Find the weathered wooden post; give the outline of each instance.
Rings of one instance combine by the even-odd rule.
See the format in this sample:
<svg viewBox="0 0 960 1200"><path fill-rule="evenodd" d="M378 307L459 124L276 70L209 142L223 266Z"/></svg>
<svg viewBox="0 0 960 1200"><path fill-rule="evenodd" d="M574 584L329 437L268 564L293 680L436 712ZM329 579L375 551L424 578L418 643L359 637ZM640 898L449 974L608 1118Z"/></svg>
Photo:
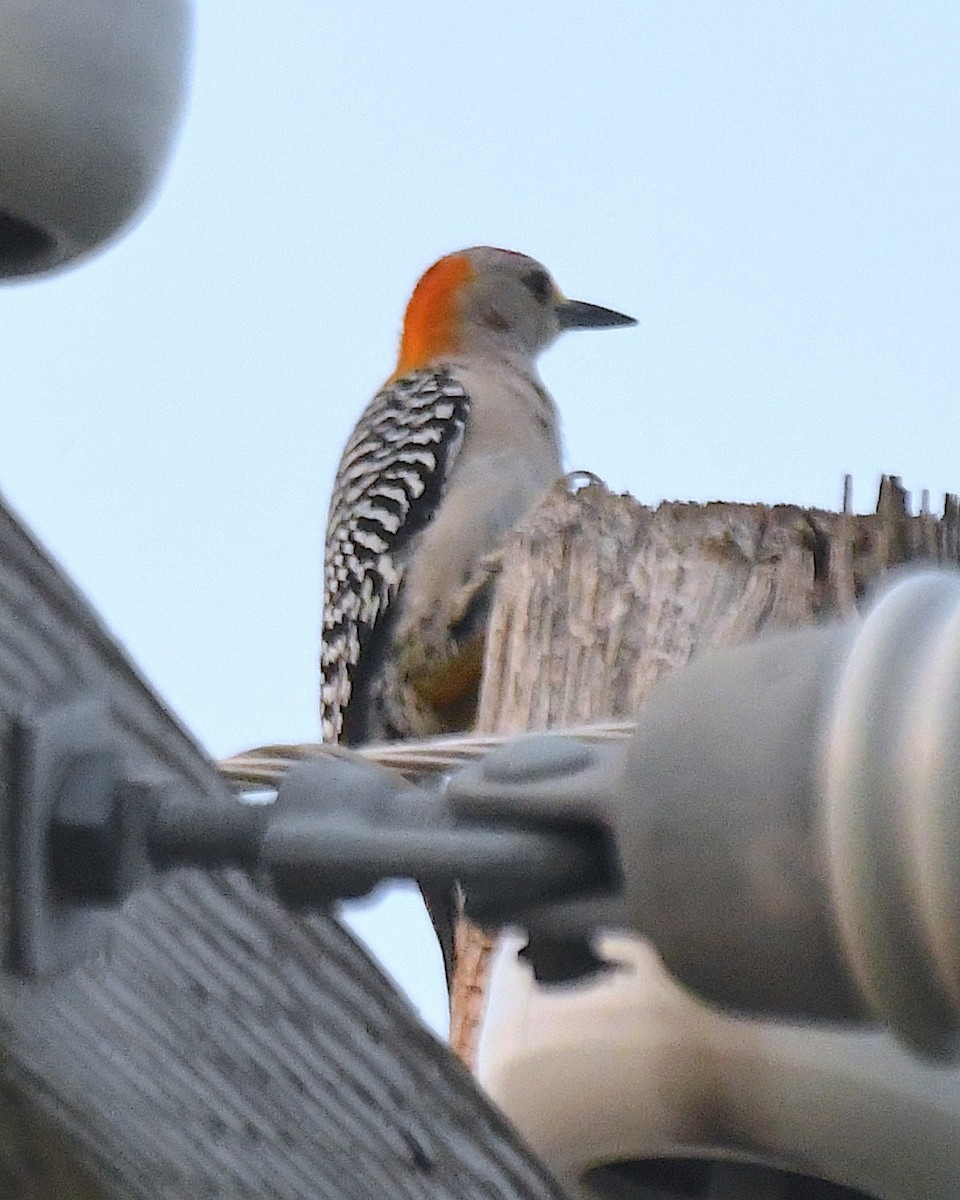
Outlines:
<svg viewBox="0 0 960 1200"><path fill-rule="evenodd" d="M655 510L593 482L578 491L557 488L508 541L491 623L478 719L479 731L505 733L636 715L657 681L708 648L745 642L766 631L792 628L855 611L860 597L885 570L903 562L920 559L956 563L960 554L960 522L956 497L948 495L942 518L908 514L906 493L895 476L883 478L876 513L861 516L789 506L665 503ZM452 989L451 1044L468 1066L474 1061L491 940L466 921L458 930L458 961Z"/></svg>

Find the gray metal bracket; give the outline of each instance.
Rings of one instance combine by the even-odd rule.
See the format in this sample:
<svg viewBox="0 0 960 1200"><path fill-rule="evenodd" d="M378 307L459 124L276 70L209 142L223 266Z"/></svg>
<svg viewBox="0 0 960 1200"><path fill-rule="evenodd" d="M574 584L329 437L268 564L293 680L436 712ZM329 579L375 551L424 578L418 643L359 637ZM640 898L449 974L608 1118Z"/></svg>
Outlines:
<svg viewBox="0 0 960 1200"><path fill-rule="evenodd" d="M13 822L8 850L13 909L6 956L7 967L30 979L65 969L101 948L109 932L111 910L158 872L180 866L238 867L271 886L281 902L292 908L323 908L342 898L364 895L387 878L413 878L433 887L463 885L474 898L477 911L494 921L549 898L564 898L580 888L595 888L607 870L597 846L552 830L454 820L444 795L408 786L397 774L371 764L327 756L294 766L283 779L274 803L250 805L227 793L211 796L177 793L161 780L138 778L107 705L81 696L16 721L11 741Z"/></svg>
<svg viewBox="0 0 960 1200"><path fill-rule="evenodd" d="M227 794L174 794L162 782L137 779L121 735L104 706L82 699L21 719L13 733L13 824L9 853L14 905L7 961L30 977L77 960L102 936L106 911L156 871L179 865L241 867L292 907L322 907L341 897L365 894L383 879L408 876L434 888L462 884L468 913L485 925L520 925L529 935L528 955L540 980L567 980L604 967L592 944L602 930L629 930L649 937L676 978L725 1009L798 1019L885 1021L914 1050L946 1059L960 1051L960 738L960 574L925 571L889 587L863 620L775 636L698 661L657 687L628 743L591 746L558 734L521 737L454 775L442 793L411 787L393 772L353 759L323 756L288 772L273 804L250 806Z"/></svg>
<svg viewBox="0 0 960 1200"><path fill-rule="evenodd" d="M74 895L57 878L52 833L55 816L72 766L82 762L88 782L124 774L124 760L117 732L103 703L88 697L75 697L45 711L25 714L13 724L10 737L11 824L7 863L11 887L11 919L5 956L8 967L26 978L37 978L82 960L103 945L109 926L111 901L84 894L82 885ZM96 855L96 847L79 836L75 844L77 876L83 878L88 855Z"/></svg>

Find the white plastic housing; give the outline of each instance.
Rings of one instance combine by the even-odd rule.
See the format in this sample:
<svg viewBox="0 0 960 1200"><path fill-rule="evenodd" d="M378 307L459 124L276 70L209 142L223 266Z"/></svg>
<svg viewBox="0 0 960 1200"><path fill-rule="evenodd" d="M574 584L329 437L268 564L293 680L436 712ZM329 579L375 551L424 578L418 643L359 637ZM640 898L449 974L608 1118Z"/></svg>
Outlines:
<svg viewBox="0 0 960 1200"><path fill-rule="evenodd" d="M0 280L33 274L61 266L112 237L129 222L150 195L165 164L178 125L185 94L191 22L190 0L0 0Z"/></svg>
<svg viewBox="0 0 960 1200"><path fill-rule="evenodd" d="M623 968L579 984L545 988L534 983L530 969L516 957L523 940L507 935L496 952L477 1064L478 1079L536 1152L576 1196L597 1196L584 1182L591 1169L616 1162L680 1157L760 1163L854 1188L880 1200L939 1200L960 1195L960 1072L922 1063L884 1033L851 1028L842 1031L731 1017L705 1006L671 979L651 946L632 936L607 937L601 943L605 956L621 961ZM795 1195L776 1190L736 1191L735 1195Z"/></svg>

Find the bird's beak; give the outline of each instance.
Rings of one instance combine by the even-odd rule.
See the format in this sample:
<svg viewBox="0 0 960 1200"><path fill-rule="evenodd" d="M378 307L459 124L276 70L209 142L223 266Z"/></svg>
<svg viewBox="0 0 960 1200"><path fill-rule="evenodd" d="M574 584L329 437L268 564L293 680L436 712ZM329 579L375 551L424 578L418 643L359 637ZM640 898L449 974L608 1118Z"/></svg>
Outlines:
<svg viewBox="0 0 960 1200"><path fill-rule="evenodd" d="M606 308L581 301L563 299L555 306L561 330L615 327L635 325L637 319Z"/></svg>

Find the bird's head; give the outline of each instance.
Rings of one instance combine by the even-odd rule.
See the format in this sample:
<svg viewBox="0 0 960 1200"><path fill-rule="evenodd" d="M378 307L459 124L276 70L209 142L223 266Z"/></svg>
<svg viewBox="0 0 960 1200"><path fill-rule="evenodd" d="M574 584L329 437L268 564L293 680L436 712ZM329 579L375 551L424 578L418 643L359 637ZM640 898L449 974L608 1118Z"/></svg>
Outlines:
<svg viewBox="0 0 960 1200"><path fill-rule="evenodd" d="M492 247L475 247L445 256L428 269L418 282L406 309L397 373L403 374L452 355L492 354L533 359L565 330L634 325L634 318L585 302L568 300L561 292L546 269L537 261L525 255Z"/></svg>

